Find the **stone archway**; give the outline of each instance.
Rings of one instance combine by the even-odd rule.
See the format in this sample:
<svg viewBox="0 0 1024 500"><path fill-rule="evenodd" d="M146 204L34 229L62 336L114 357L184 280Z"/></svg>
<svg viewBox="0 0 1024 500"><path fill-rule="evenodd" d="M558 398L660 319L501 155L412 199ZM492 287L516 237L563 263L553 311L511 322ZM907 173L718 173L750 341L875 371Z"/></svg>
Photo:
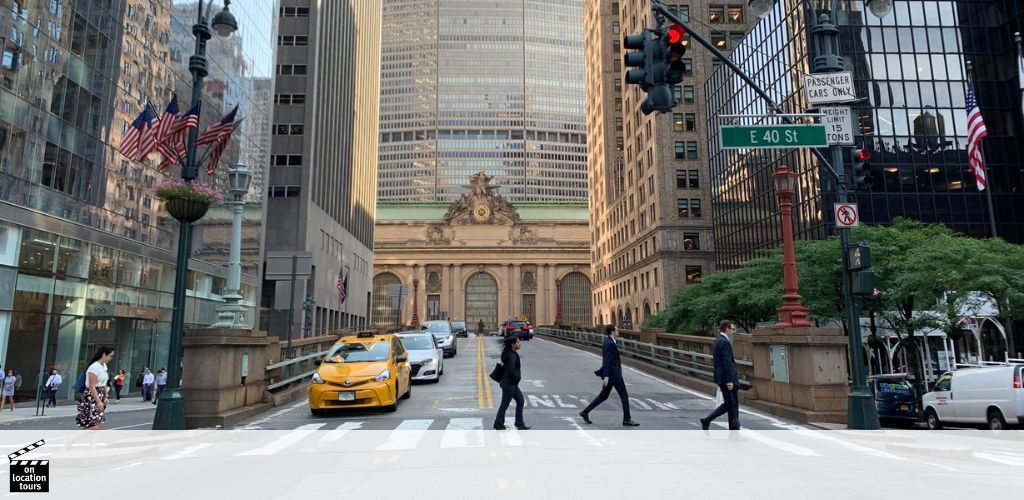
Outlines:
<svg viewBox="0 0 1024 500"><path fill-rule="evenodd" d="M588 277L580 272L570 272L561 279L560 294L560 299L563 323L573 325L585 325L592 320L592 306L591 283Z"/></svg>
<svg viewBox="0 0 1024 500"><path fill-rule="evenodd" d="M652 315L651 308L649 302L645 302L644 304L643 311L643 317L639 320L642 322L648 320L651 316Z"/></svg>
<svg viewBox="0 0 1024 500"><path fill-rule="evenodd" d="M389 272L383 272L374 277L373 282L372 308L371 315L371 324L376 328L387 329L401 326L400 309L393 307L393 302L389 290L389 286L395 284L401 284L401 280L394 274Z"/></svg>
<svg viewBox="0 0 1024 500"><path fill-rule="evenodd" d="M634 328L633 320L634 314L631 306L627 305L624 310L624 315L622 318L622 323L621 328L631 330Z"/></svg>
<svg viewBox="0 0 1024 500"><path fill-rule="evenodd" d="M478 272L469 277L465 285L465 319L467 327L470 331L477 331L479 323L483 320L485 333L496 330L498 326L498 286L496 280L489 274L485 272Z"/></svg>

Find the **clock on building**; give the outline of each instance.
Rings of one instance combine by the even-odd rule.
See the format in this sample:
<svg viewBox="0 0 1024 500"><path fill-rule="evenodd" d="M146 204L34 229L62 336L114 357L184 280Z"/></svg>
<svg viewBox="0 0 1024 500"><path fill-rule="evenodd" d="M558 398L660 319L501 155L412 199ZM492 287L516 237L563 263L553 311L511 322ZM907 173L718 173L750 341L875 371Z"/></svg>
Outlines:
<svg viewBox="0 0 1024 500"><path fill-rule="evenodd" d="M484 204L479 204L474 207L472 214L475 220L479 222L485 222L490 218L491 212L490 208Z"/></svg>

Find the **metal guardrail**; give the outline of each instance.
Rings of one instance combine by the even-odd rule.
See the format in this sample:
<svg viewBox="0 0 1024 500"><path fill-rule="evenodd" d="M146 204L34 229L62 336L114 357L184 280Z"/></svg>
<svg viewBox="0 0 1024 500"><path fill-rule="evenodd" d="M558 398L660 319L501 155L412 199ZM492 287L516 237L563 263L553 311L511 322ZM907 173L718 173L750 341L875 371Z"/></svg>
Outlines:
<svg viewBox="0 0 1024 500"><path fill-rule="evenodd" d="M620 347L620 352L631 357L668 370L702 378L713 380L713 355L692 351L687 351L618 337L617 341ZM605 335L583 331L573 331L542 327L537 327L535 333L553 337L584 345L601 347ZM753 367L753 362L746 360L736 360L737 366ZM749 385L749 380L741 379L741 383Z"/></svg>
<svg viewBox="0 0 1024 500"><path fill-rule="evenodd" d="M271 379L272 383L268 384L267 389L271 390L282 387L311 376L316 372L317 367L315 360L327 354L330 350L326 350L315 353L306 355L291 359L269 364L265 367L268 372L277 369L281 369L284 379L275 382ZM300 374L293 375L296 371Z"/></svg>

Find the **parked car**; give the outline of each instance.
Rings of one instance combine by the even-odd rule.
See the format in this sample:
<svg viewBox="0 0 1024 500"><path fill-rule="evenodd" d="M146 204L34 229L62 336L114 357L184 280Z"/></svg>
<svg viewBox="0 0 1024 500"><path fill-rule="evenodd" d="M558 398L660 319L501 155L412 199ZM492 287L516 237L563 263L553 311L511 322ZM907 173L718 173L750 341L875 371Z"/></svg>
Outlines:
<svg viewBox="0 0 1024 500"><path fill-rule="evenodd" d="M457 355L457 343L454 330L451 324L448 320L431 320L420 323L420 331L424 331L433 334L438 344L443 349L445 356L453 357Z"/></svg>
<svg viewBox="0 0 1024 500"><path fill-rule="evenodd" d="M410 370L408 354L397 337L390 334L377 334L373 332L360 332L355 336L344 336L337 341L322 361L318 362L319 368L312 374L308 402L312 415L322 416L330 409L352 408L383 407L388 411L396 411L399 399L408 399L411 395Z"/></svg>
<svg viewBox="0 0 1024 500"><path fill-rule="evenodd" d="M1008 424L1024 425L1024 389L1021 384L1024 377L1024 365L1008 365L965 368L943 374L935 384L933 390L923 396L924 417L929 429L941 429L945 423L971 424L985 424L989 429L998 430L1007 428Z"/></svg>
<svg viewBox="0 0 1024 500"><path fill-rule="evenodd" d="M465 321L453 321L452 324L453 328L455 331L456 337L468 337L468 333L467 326Z"/></svg>
<svg viewBox="0 0 1024 500"><path fill-rule="evenodd" d="M519 338L525 340L530 340L533 336L533 329L528 321L518 320L507 320L500 326L500 336L505 337L512 335L518 335Z"/></svg>
<svg viewBox="0 0 1024 500"><path fill-rule="evenodd" d="M443 366L443 360L444 356L443 349L439 347L433 335L427 332L420 332L410 331L408 332L400 332L398 336L409 355L409 361L411 368L410 376L412 380L416 380L438 382L444 371Z"/></svg>
<svg viewBox="0 0 1024 500"><path fill-rule="evenodd" d="M915 392L908 380L906 374L884 374L870 377L869 384L872 391L879 419L883 422L908 425L917 422L919 418Z"/></svg>

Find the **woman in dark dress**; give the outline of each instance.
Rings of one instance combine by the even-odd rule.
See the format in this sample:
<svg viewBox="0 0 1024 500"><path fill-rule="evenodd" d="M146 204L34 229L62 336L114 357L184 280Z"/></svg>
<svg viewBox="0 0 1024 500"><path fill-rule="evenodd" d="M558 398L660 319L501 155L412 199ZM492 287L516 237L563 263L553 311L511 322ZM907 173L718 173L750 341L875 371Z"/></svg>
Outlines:
<svg viewBox="0 0 1024 500"><path fill-rule="evenodd" d="M86 374L85 390L79 402L76 420L77 425L85 429L101 430L105 421L105 411L107 403L107 388L109 377L106 364L114 358L114 349L109 346L101 346L90 361Z"/></svg>
<svg viewBox="0 0 1024 500"><path fill-rule="evenodd" d="M516 401L515 421L514 426L521 430L531 429L525 423L523 418L524 398L518 386L521 379L521 368L519 356L517 352L521 346L518 336L513 335L505 339L503 351L501 355L501 361L504 368L504 374L499 383L502 391L502 398L493 425L494 430L504 430L505 413L509 406L512 399Z"/></svg>

